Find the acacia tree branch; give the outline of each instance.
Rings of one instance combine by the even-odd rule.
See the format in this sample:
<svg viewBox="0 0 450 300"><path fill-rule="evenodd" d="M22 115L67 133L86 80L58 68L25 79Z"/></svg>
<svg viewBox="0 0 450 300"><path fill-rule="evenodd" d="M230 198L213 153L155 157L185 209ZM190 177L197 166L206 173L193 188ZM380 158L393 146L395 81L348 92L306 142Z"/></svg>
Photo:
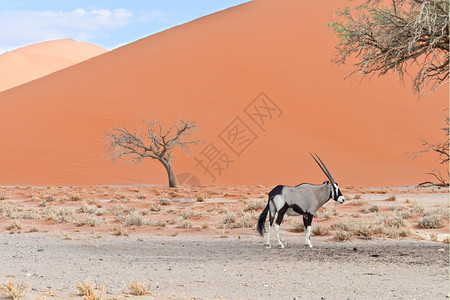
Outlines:
<svg viewBox="0 0 450 300"><path fill-rule="evenodd" d="M418 70L413 77L413 88L421 97L429 91L433 91L447 83L449 79L449 62L448 58L449 48L449 2L444 0L392 0L392 6L384 6L385 2L378 0L367 0L364 4L338 11L329 24L339 39L339 43L336 47L337 54L334 60L335 64L345 64L349 58L353 57L357 59L352 68L347 78L356 73L363 77L370 75L384 75L391 71L398 73L401 81L415 63Z"/></svg>

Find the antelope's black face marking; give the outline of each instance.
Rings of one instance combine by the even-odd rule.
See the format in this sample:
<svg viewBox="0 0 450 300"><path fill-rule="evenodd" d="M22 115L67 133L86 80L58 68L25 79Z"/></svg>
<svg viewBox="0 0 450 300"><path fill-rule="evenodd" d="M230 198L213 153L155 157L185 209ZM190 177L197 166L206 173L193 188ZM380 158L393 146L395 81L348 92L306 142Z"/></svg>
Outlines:
<svg viewBox="0 0 450 300"><path fill-rule="evenodd" d="M333 183L335 184L332 184L333 194L333 200L337 201L338 203L343 204L345 201L345 199L341 192L337 183Z"/></svg>

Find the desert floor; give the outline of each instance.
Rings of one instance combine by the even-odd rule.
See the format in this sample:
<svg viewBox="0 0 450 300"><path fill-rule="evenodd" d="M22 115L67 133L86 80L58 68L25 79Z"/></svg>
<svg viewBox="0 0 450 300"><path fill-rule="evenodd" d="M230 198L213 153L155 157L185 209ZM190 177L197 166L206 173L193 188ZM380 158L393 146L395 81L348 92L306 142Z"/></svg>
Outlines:
<svg viewBox="0 0 450 300"><path fill-rule="evenodd" d="M331 200L317 214L313 222L312 249L304 247L304 233L299 216L286 218L281 227L281 236L287 247L279 250L273 234L271 249L265 249L263 239L256 233L255 224L260 212L266 204L266 196L272 187L212 186L169 188L157 186L86 186L82 187L0 187L0 284L2 289L24 289L21 294L24 299L49 299L82 298L81 282L93 288L95 296L105 299L135 297L136 291L132 289L142 283L149 294L138 298L162 299L443 299L449 294L449 256L448 189L407 187L401 188L361 188L348 186L342 189L347 201L341 206ZM4 297L12 294L4 291Z"/></svg>

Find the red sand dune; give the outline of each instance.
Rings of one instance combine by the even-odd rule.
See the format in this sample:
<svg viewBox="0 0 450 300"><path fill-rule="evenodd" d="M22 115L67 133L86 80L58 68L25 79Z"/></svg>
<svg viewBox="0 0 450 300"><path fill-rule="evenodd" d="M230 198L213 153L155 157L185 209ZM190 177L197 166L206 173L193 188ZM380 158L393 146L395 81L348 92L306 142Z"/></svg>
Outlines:
<svg viewBox="0 0 450 300"><path fill-rule="evenodd" d="M114 163L108 157L105 136L107 130L117 125L140 126L140 118L151 118L153 114L165 124L175 123L180 115L198 122L200 129L197 137L204 140L204 144L192 147L190 156L178 151L173 165L176 173L192 173L204 184L266 185L320 182L326 179L308 153L318 152L341 186L390 186L416 184L429 178L423 173L439 165L433 155L425 155L412 162L404 153L420 150L420 138L438 141L442 136L441 130L448 105L448 91L444 88L433 95L419 101L408 86L402 86L394 75L361 82L358 78L342 81L350 69L331 65L336 40L325 24L329 22L329 17L343 1L254 0L148 37L19 87L0 93L0 134L2 141L0 149L0 185L152 184L166 184L167 180L164 168L157 162L148 160L141 165L128 164L125 159ZM197 161L207 166L207 158L216 158L204 169ZM257 96L263 93L273 101L263 100Z"/></svg>
<svg viewBox="0 0 450 300"><path fill-rule="evenodd" d="M107 50L99 46L85 42L81 42L70 39L62 39L37 43L4 53L0 55L0 92L8 89L28 82L52 73L93 57L107 52Z"/></svg>

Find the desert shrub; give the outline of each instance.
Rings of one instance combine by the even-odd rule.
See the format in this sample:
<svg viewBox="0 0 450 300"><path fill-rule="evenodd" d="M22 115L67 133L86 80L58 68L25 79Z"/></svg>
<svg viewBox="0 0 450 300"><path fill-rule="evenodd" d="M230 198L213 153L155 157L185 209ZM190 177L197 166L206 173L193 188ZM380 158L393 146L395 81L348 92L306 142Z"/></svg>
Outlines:
<svg viewBox="0 0 450 300"><path fill-rule="evenodd" d="M176 227L179 228L192 228L193 226L192 222L191 222L188 220L181 218L180 218Z"/></svg>
<svg viewBox="0 0 450 300"><path fill-rule="evenodd" d="M379 207L376 205L374 205L370 207L369 210L371 212L378 212L379 211Z"/></svg>
<svg viewBox="0 0 450 300"><path fill-rule="evenodd" d="M341 219L343 220L339 220L332 224L332 228L334 229L350 232L354 231L353 230L355 221L353 221L349 219Z"/></svg>
<svg viewBox="0 0 450 300"><path fill-rule="evenodd" d="M136 195L137 199L142 200L146 199L146 195L141 193L142 194L138 194L137 197Z"/></svg>
<svg viewBox="0 0 450 300"><path fill-rule="evenodd" d="M313 235L319 235L317 236L323 235L327 235L329 233L328 229L327 229L323 227L318 224L314 224L316 225L313 225L311 231Z"/></svg>
<svg viewBox="0 0 450 300"><path fill-rule="evenodd" d="M28 212L23 215L23 217L24 219L35 220L41 219L41 215L38 209L34 208L31 208Z"/></svg>
<svg viewBox="0 0 450 300"><path fill-rule="evenodd" d="M438 207L438 208L424 210L422 211L422 215L423 217L432 216L438 216L447 219L449 219L449 213L448 209L442 207Z"/></svg>
<svg viewBox="0 0 450 300"><path fill-rule="evenodd" d="M372 226L371 226L370 222L358 222L353 231L356 236L367 239L370 239L373 234Z"/></svg>
<svg viewBox="0 0 450 300"><path fill-rule="evenodd" d="M384 232L387 237L392 238L403 237L407 237L411 235L412 234L410 229L406 227L402 227L398 228L394 227L388 227Z"/></svg>
<svg viewBox="0 0 450 300"><path fill-rule="evenodd" d="M378 228L379 233L384 233L388 237L393 238L400 237L404 237L412 235L410 227L410 223L403 218L400 214L388 215L383 214L378 216L374 219L375 224Z"/></svg>
<svg viewBox="0 0 450 300"><path fill-rule="evenodd" d="M428 215L419 219L418 223L422 228L431 229L441 228L444 226L444 222L443 217L442 217L438 215Z"/></svg>
<svg viewBox="0 0 450 300"><path fill-rule="evenodd" d="M303 221L299 221L295 222L295 223L293 228L295 232L304 232L305 230L304 224Z"/></svg>
<svg viewBox="0 0 450 300"><path fill-rule="evenodd" d="M356 206L361 206L367 204L367 201L363 199L358 198L354 198L356 199L348 203L351 205Z"/></svg>
<svg viewBox="0 0 450 300"><path fill-rule="evenodd" d="M403 207L399 205L395 205L390 207L389 206L389 210L393 211L397 211L398 212L403 210Z"/></svg>
<svg viewBox="0 0 450 300"><path fill-rule="evenodd" d="M240 195L240 200L244 200L248 199L248 194L245 193Z"/></svg>
<svg viewBox="0 0 450 300"><path fill-rule="evenodd" d="M128 226L141 226L145 224L146 223L143 216L137 211L134 211L127 215L125 219L125 224Z"/></svg>
<svg viewBox="0 0 450 300"><path fill-rule="evenodd" d="M337 241L346 241L351 239L352 235L350 232L342 230L337 230L335 234Z"/></svg>
<svg viewBox="0 0 450 300"><path fill-rule="evenodd" d="M222 221L222 225L223 224L228 228L234 228L234 225L237 221L237 215L235 213L229 212L223 217Z"/></svg>
<svg viewBox="0 0 450 300"><path fill-rule="evenodd" d="M266 201L264 200L258 200L254 199L246 202L247 206L245 209L245 211L256 211L264 209L266 205Z"/></svg>
<svg viewBox="0 0 450 300"><path fill-rule="evenodd" d="M56 198L52 195L45 195L44 198L45 201L50 202L56 201Z"/></svg>
<svg viewBox="0 0 450 300"><path fill-rule="evenodd" d="M166 227L166 222L162 220L153 220L149 222L149 225L152 227Z"/></svg>
<svg viewBox="0 0 450 300"><path fill-rule="evenodd" d="M14 281L11 280L5 283L0 283L0 294L1 294L6 298L10 298L14 300L19 299L28 291L29 287L29 285L25 283L18 283Z"/></svg>
<svg viewBox="0 0 450 300"><path fill-rule="evenodd" d="M96 214L97 212L97 206L93 205L89 205L85 203L83 203L83 204L78 210L77 208L77 212L88 214Z"/></svg>
<svg viewBox="0 0 450 300"><path fill-rule="evenodd" d="M201 194L197 196L196 201L199 202L204 202L207 197L207 195Z"/></svg>
<svg viewBox="0 0 450 300"><path fill-rule="evenodd" d="M412 217L414 215L409 211L400 211L399 213L398 211L398 216L399 216L404 219L407 219Z"/></svg>
<svg viewBox="0 0 450 300"><path fill-rule="evenodd" d="M237 213L238 219L236 223L234 224L234 228L252 228L256 223L257 216L255 217L254 211L250 212L242 212L242 211Z"/></svg>
<svg viewBox="0 0 450 300"><path fill-rule="evenodd" d="M172 203L172 201L168 198L162 198L159 200L159 204L164 206L171 205Z"/></svg>
<svg viewBox="0 0 450 300"><path fill-rule="evenodd" d="M372 217L364 220L353 221L350 219L339 220L332 225L332 228L340 231L344 231L356 236L363 238L371 238L372 235L384 234L388 237L394 238L397 237L405 237L411 235L410 224L398 214L394 215L377 214Z"/></svg>
<svg viewBox="0 0 450 300"><path fill-rule="evenodd" d="M391 196L386 200L391 201L395 201L396 200L396 196L394 195Z"/></svg>
<svg viewBox="0 0 450 300"><path fill-rule="evenodd" d="M161 211L161 205L156 203L152 203L150 206L150 211L154 212L158 212Z"/></svg>
<svg viewBox="0 0 450 300"><path fill-rule="evenodd" d="M190 218L194 216L194 212L190 209L184 209L181 214L181 217L186 220L192 219Z"/></svg>
<svg viewBox="0 0 450 300"><path fill-rule="evenodd" d="M410 208L410 212L414 214L419 214L423 213L425 209L422 206L416 205Z"/></svg>
<svg viewBox="0 0 450 300"><path fill-rule="evenodd" d="M57 223L66 223L72 221L74 218L74 210L67 207L55 207L51 206L53 207L49 207L44 210L44 215L47 220L52 220L56 222Z"/></svg>
<svg viewBox="0 0 450 300"><path fill-rule="evenodd" d="M79 201L83 198L78 194L70 194L69 199L71 201Z"/></svg>
<svg viewBox="0 0 450 300"><path fill-rule="evenodd" d="M0 207L0 218L4 218L17 219L21 217L21 214L18 208L13 206L8 205L4 205Z"/></svg>
<svg viewBox="0 0 450 300"><path fill-rule="evenodd" d="M78 227L80 227L86 225L93 227L100 225L102 222L94 216L88 214L84 214L84 216L79 218L75 220L74 224Z"/></svg>

